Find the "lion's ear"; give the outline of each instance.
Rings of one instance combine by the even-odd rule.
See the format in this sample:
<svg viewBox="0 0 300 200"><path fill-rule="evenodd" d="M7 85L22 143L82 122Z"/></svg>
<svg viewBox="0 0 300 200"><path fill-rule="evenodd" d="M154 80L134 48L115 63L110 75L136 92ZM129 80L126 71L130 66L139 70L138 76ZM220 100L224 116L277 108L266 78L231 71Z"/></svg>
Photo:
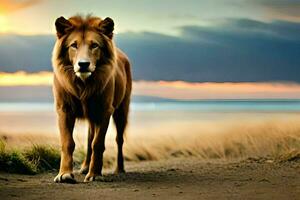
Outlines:
<svg viewBox="0 0 300 200"><path fill-rule="evenodd" d="M61 16L62 17L57 18L55 22L55 25L57 33L57 37L60 38L70 31L71 30L73 26L72 26L71 22L68 21L68 20Z"/></svg>
<svg viewBox="0 0 300 200"><path fill-rule="evenodd" d="M101 33L105 35L111 39L112 39L113 35L114 25L114 21L110 18L108 17L106 18L99 23L98 29Z"/></svg>

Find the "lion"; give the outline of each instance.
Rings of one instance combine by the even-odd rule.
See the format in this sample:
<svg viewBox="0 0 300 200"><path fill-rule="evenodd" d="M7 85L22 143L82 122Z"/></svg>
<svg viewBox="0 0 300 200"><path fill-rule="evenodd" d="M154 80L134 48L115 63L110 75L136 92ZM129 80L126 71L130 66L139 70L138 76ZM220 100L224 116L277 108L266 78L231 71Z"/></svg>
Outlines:
<svg viewBox="0 0 300 200"><path fill-rule="evenodd" d="M124 133L127 123L131 92L132 84L132 79L129 59L122 51L115 46L113 39L114 21L108 17L104 19L92 16L74 16L68 19L61 17L57 18L55 22L56 32L57 37L52 56L52 61L54 76L53 91L60 135L61 147L61 159L59 172L54 181L60 183L76 183L73 172L73 154L75 147L75 143L72 134L76 119L83 119L87 120L89 125L86 156L79 173L86 174L84 182L90 182L95 180L97 176L101 176L103 161L103 155L105 148L105 137L109 123L110 118L112 115L117 131L116 141L118 148L116 173L124 173L123 145L124 139L123 140Z"/></svg>

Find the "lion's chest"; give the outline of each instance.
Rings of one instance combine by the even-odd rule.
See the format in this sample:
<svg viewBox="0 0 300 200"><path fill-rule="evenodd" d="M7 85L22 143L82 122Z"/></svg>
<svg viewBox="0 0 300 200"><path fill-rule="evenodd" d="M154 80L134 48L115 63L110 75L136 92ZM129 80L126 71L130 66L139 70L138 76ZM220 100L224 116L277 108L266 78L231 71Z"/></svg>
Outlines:
<svg viewBox="0 0 300 200"><path fill-rule="evenodd" d="M113 109L110 102L107 102L105 99L101 98L97 97L99 98L90 98L86 100L83 101L79 100L74 105L73 110L75 111L74 113L76 118L87 119L91 121L96 123L98 122L100 123L104 116L111 115L113 111Z"/></svg>

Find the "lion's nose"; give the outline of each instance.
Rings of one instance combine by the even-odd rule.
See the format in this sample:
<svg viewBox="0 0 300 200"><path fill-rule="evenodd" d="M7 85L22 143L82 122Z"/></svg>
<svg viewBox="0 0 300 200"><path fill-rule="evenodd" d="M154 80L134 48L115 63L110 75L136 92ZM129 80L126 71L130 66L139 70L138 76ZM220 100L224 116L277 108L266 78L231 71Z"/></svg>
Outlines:
<svg viewBox="0 0 300 200"><path fill-rule="evenodd" d="M88 68L90 64L90 62L86 61L84 62L79 62L78 64L80 68L79 71L82 72L88 72Z"/></svg>

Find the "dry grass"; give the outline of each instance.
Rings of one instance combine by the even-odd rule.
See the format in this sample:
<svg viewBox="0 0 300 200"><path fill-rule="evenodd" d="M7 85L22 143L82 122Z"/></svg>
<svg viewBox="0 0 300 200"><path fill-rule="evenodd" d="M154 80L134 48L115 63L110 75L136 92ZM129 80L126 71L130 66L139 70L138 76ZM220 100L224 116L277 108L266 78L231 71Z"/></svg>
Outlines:
<svg viewBox="0 0 300 200"><path fill-rule="evenodd" d="M125 155L125 160L138 162L148 160L156 160L167 159L175 157L189 157L193 156L202 159L222 159L224 160L269 157L282 161L291 161L300 159L300 124L298 120L294 121L286 121L273 120L265 122L247 123L228 126L221 131L198 134L194 132L157 138L152 140L148 138L142 139L129 138L124 147ZM0 157L1 171L5 171L23 173L33 173L42 172L46 170L58 169L59 163L59 147L48 144L37 145L33 143L29 146L22 148L6 148L4 142L1 142L0 149ZM104 156L104 167L111 167L115 164L116 156L115 145L111 143L107 145L107 149ZM84 158L85 154L83 145L79 145L74 154L76 167L78 167ZM22 168L22 170L18 170L18 166ZM14 140L11 137L8 141ZM17 165L17 167L10 167Z"/></svg>
<svg viewBox="0 0 300 200"><path fill-rule="evenodd" d="M60 155L58 150L49 146L34 145L30 148L22 149L7 149L4 141L0 139L0 171L8 172L12 173L31 174L35 174L41 172L57 169L59 167Z"/></svg>
<svg viewBox="0 0 300 200"><path fill-rule="evenodd" d="M221 132L206 134L198 134L200 135L186 133L183 137L161 138L160 141L154 142L140 143L129 142L125 149L127 159L136 161L143 160L151 160L166 159L172 157L183 157L196 156L200 159L244 159L250 157L264 157L268 156L276 158L293 152L300 152L300 124L274 121L264 123L256 124L237 125Z"/></svg>

